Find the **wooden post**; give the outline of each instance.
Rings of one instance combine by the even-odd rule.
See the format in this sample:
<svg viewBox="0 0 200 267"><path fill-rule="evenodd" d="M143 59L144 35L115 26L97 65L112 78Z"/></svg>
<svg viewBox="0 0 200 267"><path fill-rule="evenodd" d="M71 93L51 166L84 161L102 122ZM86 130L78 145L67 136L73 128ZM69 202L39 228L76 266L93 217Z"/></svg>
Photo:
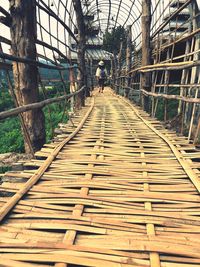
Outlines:
<svg viewBox="0 0 200 267"><path fill-rule="evenodd" d="M199 117L198 122L195 134L194 140L194 144L198 144L196 143L200 140L198 140L200 136L199 137L200 129L200 119Z"/></svg>
<svg viewBox="0 0 200 267"><path fill-rule="evenodd" d="M164 94L168 94L169 84L168 86L170 77L170 71L166 70L164 73L164 83L166 86L164 88ZM164 121L166 122L168 118L168 109L167 111L168 105L168 100L166 99L164 99ZM170 57L170 51L168 48L167 55L166 59L168 60Z"/></svg>
<svg viewBox="0 0 200 267"><path fill-rule="evenodd" d="M129 74L130 70L131 70L132 60L132 38L131 25L128 25L127 28L127 41L126 58L126 74L127 72L126 77L127 75L126 82L126 87L130 87L131 78L131 74ZM128 97L130 89L126 88L125 91L125 97Z"/></svg>
<svg viewBox="0 0 200 267"><path fill-rule="evenodd" d="M116 73L117 66L117 62L116 55L114 54L111 60L112 68L112 82L113 90L117 91L116 90L116 83L117 71Z"/></svg>
<svg viewBox="0 0 200 267"><path fill-rule="evenodd" d="M76 86L74 74L74 69L72 65L72 63L70 63L69 75L70 87L70 93L74 93L76 90L77 89ZM70 100L70 107L72 113L74 110L74 98L73 96Z"/></svg>
<svg viewBox="0 0 200 267"><path fill-rule="evenodd" d="M151 55L150 40L150 36L151 16L151 0L142 0L142 16L141 21L142 25L142 66L150 65L151 61ZM151 89L150 78L150 73L141 73L140 84L141 82L141 89L143 89L147 91L150 91ZM142 98L143 108L148 111L149 109L148 97L145 97L143 94Z"/></svg>
<svg viewBox="0 0 200 267"><path fill-rule="evenodd" d="M84 84L86 85L85 93L85 97L90 97L90 92L91 88L90 83L90 65L89 67L90 63L90 59L87 57L85 60L86 65L85 63L84 82L85 80Z"/></svg>
<svg viewBox="0 0 200 267"><path fill-rule="evenodd" d="M37 35L36 12L36 5L35 0L10 0L10 11L12 19L10 30L11 32L11 49L12 55L23 58L27 58L32 60L36 60L36 43ZM13 73L14 77L15 89L17 100L20 106L30 104L34 102L38 102L39 98L38 79L38 68L35 66L23 63L13 62ZM38 150L42 147L45 142L45 122L44 115L41 109L34 109L36 110L29 111L23 114L23 119L30 138L31 143L34 151ZM31 153L30 148L27 144L25 138L25 149L26 153ZM26 134L23 130L24 137Z"/></svg>
<svg viewBox="0 0 200 267"><path fill-rule="evenodd" d="M94 80L93 65L93 60L91 57L90 62L90 76L91 90L92 92L94 89Z"/></svg>
<svg viewBox="0 0 200 267"><path fill-rule="evenodd" d="M73 4L76 15L76 19L78 32L78 44L77 54L78 58L77 59L79 69L78 70L78 74L77 78L78 88L79 90L82 86L86 85L86 75L85 56L86 43L85 32L85 28L84 17L80 0L72 0ZM84 92L82 92L76 96L75 101L75 107L78 109L85 104L85 96Z"/></svg>

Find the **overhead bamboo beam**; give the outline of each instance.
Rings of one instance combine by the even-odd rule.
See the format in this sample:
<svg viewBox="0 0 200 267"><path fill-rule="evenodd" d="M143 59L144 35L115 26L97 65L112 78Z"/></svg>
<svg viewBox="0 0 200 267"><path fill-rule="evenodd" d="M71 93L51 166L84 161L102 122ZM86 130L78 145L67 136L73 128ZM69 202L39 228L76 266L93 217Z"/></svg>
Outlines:
<svg viewBox="0 0 200 267"><path fill-rule="evenodd" d="M11 16L10 15L1 5L0 7L0 11L3 15L7 16Z"/></svg>
<svg viewBox="0 0 200 267"><path fill-rule="evenodd" d="M28 57L20 57L19 55L15 56L16 55L10 55L6 53L0 52L0 58L10 60L16 63L25 63L27 65L38 67L50 69L61 70L65 70L66 68L58 66L45 64L46 63L39 62Z"/></svg>
<svg viewBox="0 0 200 267"><path fill-rule="evenodd" d="M45 47L53 51L54 51L60 56L67 61L65 62L68 63L70 62L68 57L62 53L59 49L53 46L52 46L45 42L40 40L37 40L36 43Z"/></svg>
<svg viewBox="0 0 200 267"><path fill-rule="evenodd" d="M0 42L10 45L11 45L11 41L8 39L2 36L0 36Z"/></svg>
<svg viewBox="0 0 200 267"><path fill-rule="evenodd" d="M70 35L77 43L78 40L77 39L70 28L64 23L62 19L58 18L60 17L56 15L48 6L44 1L40 0L40 1L42 4L41 6L37 1L36 4L38 7L40 9L47 13L48 15L54 18L68 31Z"/></svg>

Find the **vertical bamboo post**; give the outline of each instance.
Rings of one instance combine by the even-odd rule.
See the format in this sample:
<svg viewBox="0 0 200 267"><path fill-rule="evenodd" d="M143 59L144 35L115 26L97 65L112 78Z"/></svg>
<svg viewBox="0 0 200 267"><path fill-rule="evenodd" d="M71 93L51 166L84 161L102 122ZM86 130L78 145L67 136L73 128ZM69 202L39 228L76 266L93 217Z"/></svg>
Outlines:
<svg viewBox="0 0 200 267"><path fill-rule="evenodd" d="M120 84L121 68L121 63L122 55L123 43L121 39L120 45L120 49L118 54L117 67L117 84L116 93L118 94L119 92Z"/></svg>
<svg viewBox="0 0 200 267"><path fill-rule="evenodd" d="M114 89L114 75L115 77L114 70L115 72L114 60L112 56L111 61L111 71L110 69L111 77L111 81L110 79L111 84L111 88Z"/></svg>
<svg viewBox="0 0 200 267"><path fill-rule="evenodd" d="M128 25L127 28L127 41L126 58L126 86L127 88L125 90L125 97L128 97L129 95L131 78L131 74L129 73L131 69L132 61L132 36L131 25Z"/></svg>
<svg viewBox="0 0 200 267"><path fill-rule="evenodd" d="M142 66L150 65L151 59L150 37L151 15L151 0L142 0L142 16L141 21L142 25ZM150 73L148 72L146 73L141 73L140 84L141 82L141 89L143 89L147 91L149 91L151 90L150 79ZM148 97L145 97L143 94L142 98L143 108L148 111L149 110L149 106Z"/></svg>
<svg viewBox="0 0 200 267"><path fill-rule="evenodd" d="M164 80L164 85L165 83L164 90L164 94L168 94L168 93L169 85L168 87L170 75L170 71L166 70L165 69ZM164 121L166 122L168 118L168 111L167 109L168 105L168 101L166 98L164 101ZM166 59L169 60L170 56L170 51L168 48L167 55Z"/></svg>
<svg viewBox="0 0 200 267"><path fill-rule="evenodd" d="M69 73L70 89L70 93L74 93L76 91L76 87L74 73L74 69L71 62L70 63ZM74 100L75 100L73 96L70 100L70 108L73 113L74 110Z"/></svg>
<svg viewBox="0 0 200 267"><path fill-rule="evenodd" d="M186 106L186 112L185 116L184 121L185 126L189 129L189 136L194 133L190 131L194 130L192 129L193 125L191 125L191 118L194 116L192 120L194 122L198 121L198 112L195 112L195 114L193 114L194 108L196 105L187 103ZM191 17L190 32L193 31L197 30L200 26L199 15L198 17L199 10L197 5L197 1L192 1L190 5L188 6L190 11ZM190 83L192 84L199 83L199 77L200 67L196 66L191 68L191 75L188 75L188 79L190 79ZM191 43L191 47L190 52L198 51L200 47L200 38L197 34L192 38ZM194 61L199 61L200 57L199 53L195 53L192 55L188 58ZM189 88L187 93L189 96L194 95L195 95L195 91L191 88Z"/></svg>
<svg viewBox="0 0 200 267"><path fill-rule="evenodd" d="M187 39L185 51L184 61L187 61L188 60L188 56L187 56L190 51L191 44L189 39L188 41ZM181 85L183 84L183 86L186 82L187 77L188 73L188 70L186 69L184 69L182 70ZM181 101L179 101L178 110L178 114L179 116L182 112L183 107L184 103ZM180 88L180 96L184 96L185 92L184 93L184 88L182 85Z"/></svg>
<svg viewBox="0 0 200 267"><path fill-rule="evenodd" d="M78 69L78 74L77 79L78 89L85 85L86 87L86 75L85 56L86 43L85 32L85 28L84 17L80 0L72 0L76 16L77 27L78 31L77 57ZM78 94L75 98L75 108L80 109L81 106L84 106L85 102L85 94L82 90L82 92Z"/></svg>
<svg viewBox="0 0 200 267"><path fill-rule="evenodd" d="M117 71L118 66L117 59L116 55L114 53L113 60L113 77L114 89L116 93L117 91L117 80L118 74L117 73L118 69Z"/></svg>
<svg viewBox="0 0 200 267"><path fill-rule="evenodd" d="M12 19L10 30L11 34L11 49L12 55L21 57L22 58L28 58L32 60L36 60L36 44L37 34L36 11L36 0L10 0L10 11ZM13 62L13 71L16 97L19 105L23 105L30 104L34 102L38 102L39 98L38 79L38 68L35 66L23 63ZM41 109L37 109L23 113L23 120L25 124L34 151L39 150L45 142L45 120L44 115ZM26 142L26 137L25 140L25 149L26 153L31 153L30 147ZM23 129L24 137L26 134Z"/></svg>
<svg viewBox="0 0 200 267"><path fill-rule="evenodd" d="M94 86L94 80L93 67L93 60L91 57L90 62L90 73L91 85L91 89L93 92Z"/></svg>
<svg viewBox="0 0 200 267"><path fill-rule="evenodd" d="M198 141L200 130L200 119L199 117L198 122L195 134L194 140L194 144L196 144Z"/></svg>
<svg viewBox="0 0 200 267"><path fill-rule="evenodd" d="M190 122L189 131L188 136L188 140L189 142L192 134L192 129L194 120L196 105L196 103L193 103L192 112ZM198 96L198 88L196 88L195 97L196 99Z"/></svg>

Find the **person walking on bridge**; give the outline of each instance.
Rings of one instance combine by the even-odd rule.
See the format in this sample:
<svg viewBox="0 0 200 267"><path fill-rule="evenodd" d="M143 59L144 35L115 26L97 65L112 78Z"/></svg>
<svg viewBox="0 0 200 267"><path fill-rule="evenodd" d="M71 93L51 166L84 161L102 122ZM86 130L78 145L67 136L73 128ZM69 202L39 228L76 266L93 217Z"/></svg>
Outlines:
<svg viewBox="0 0 200 267"><path fill-rule="evenodd" d="M102 92L103 93L104 88L106 79L107 79L108 74L107 73L107 69L106 71L105 65L103 61L100 61L98 64L98 66L96 72L96 77L98 84L99 88L99 92Z"/></svg>

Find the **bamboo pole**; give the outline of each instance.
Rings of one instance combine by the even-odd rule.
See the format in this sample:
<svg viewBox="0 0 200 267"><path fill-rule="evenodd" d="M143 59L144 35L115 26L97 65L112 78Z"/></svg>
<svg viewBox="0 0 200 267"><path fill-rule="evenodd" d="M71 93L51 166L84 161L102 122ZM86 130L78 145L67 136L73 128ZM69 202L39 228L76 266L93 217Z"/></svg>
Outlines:
<svg viewBox="0 0 200 267"><path fill-rule="evenodd" d="M198 141L198 139L200 131L200 118L199 118L196 131L194 139L194 143L195 145Z"/></svg>
<svg viewBox="0 0 200 267"><path fill-rule="evenodd" d="M191 119L190 122L190 124L188 136L188 141L189 141L191 137L193 124L194 120L196 105L196 103L193 104ZM198 90L196 90L195 95L195 99L197 99L198 95Z"/></svg>
<svg viewBox="0 0 200 267"><path fill-rule="evenodd" d="M120 44L120 48L117 59L117 82L116 91L117 95L119 93L120 85L121 68L122 52L123 46L123 42L121 39Z"/></svg>
<svg viewBox="0 0 200 267"><path fill-rule="evenodd" d="M182 37L178 39L177 39L172 43L165 45L160 48L160 51L163 51L168 48L175 44L177 44L185 41L193 37L199 33L200 32L200 28L198 28L198 29L194 31L189 34L185 35Z"/></svg>
<svg viewBox="0 0 200 267"><path fill-rule="evenodd" d="M150 35L151 15L151 1L149 0L143 0L142 3L142 17L141 21L142 25L141 24L142 30L142 67L144 67L148 65L150 65L151 57L150 39ZM149 73L141 73L141 89L143 89L147 91L150 91L151 89L150 81L150 77ZM142 100L142 104L143 108L147 111L149 110L149 107L148 98L143 95Z"/></svg>
<svg viewBox="0 0 200 267"><path fill-rule="evenodd" d="M184 62L166 63L160 63L152 65L143 66L141 67L130 71L130 73L139 72L145 73L146 72L152 72L156 70L158 71L163 70L180 70L184 69L189 68L200 65L200 61L198 60L196 61L188 61Z"/></svg>
<svg viewBox="0 0 200 267"><path fill-rule="evenodd" d="M154 93L146 91L142 89L141 88L141 92L146 95L151 96L153 96L157 98L170 99L180 100L185 102L192 103L200 104L200 99L198 98L183 97L176 95L170 95L159 93Z"/></svg>
<svg viewBox="0 0 200 267"><path fill-rule="evenodd" d="M126 90L125 88L124 93L125 97L128 97L129 95L129 91L128 87L130 87L131 79L131 74L129 73L131 69L132 61L132 38L131 25L127 26L127 41L126 58Z"/></svg>
<svg viewBox="0 0 200 267"><path fill-rule="evenodd" d="M181 84L185 84L186 83L187 71L186 69L183 69L182 74L181 80ZM190 46L189 39L186 43L185 53L186 55L188 54L190 49ZM178 112L178 116L181 113L182 109L182 103L183 102L179 101ZM184 91L182 85L180 88L180 96L183 96L184 95ZM184 62L189 59L188 58L187 56L186 56L185 55Z"/></svg>
<svg viewBox="0 0 200 267"><path fill-rule="evenodd" d="M85 86L82 87L82 88L74 93L71 94L58 97L49 99L43 101L30 104L26 105L11 109L8 111L0 112L0 119L4 119L9 117L19 115L17 114L32 110L40 108L42 108L53 103L60 102L69 99L74 96L78 94L84 90L85 88Z"/></svg>
<svg viewBox="0 0 200 267"><path fill-rule="evenodd" d="M21 57L18 55L16 56L12 55L8 55L10 54L0 52L0 58L3 59L10 60L18 63L22 63L32 66L34 66L48 69L63 70L68 69L61 66L56 66L50 65L40 62L37 61L29 58L27 57Z"/></svg>

